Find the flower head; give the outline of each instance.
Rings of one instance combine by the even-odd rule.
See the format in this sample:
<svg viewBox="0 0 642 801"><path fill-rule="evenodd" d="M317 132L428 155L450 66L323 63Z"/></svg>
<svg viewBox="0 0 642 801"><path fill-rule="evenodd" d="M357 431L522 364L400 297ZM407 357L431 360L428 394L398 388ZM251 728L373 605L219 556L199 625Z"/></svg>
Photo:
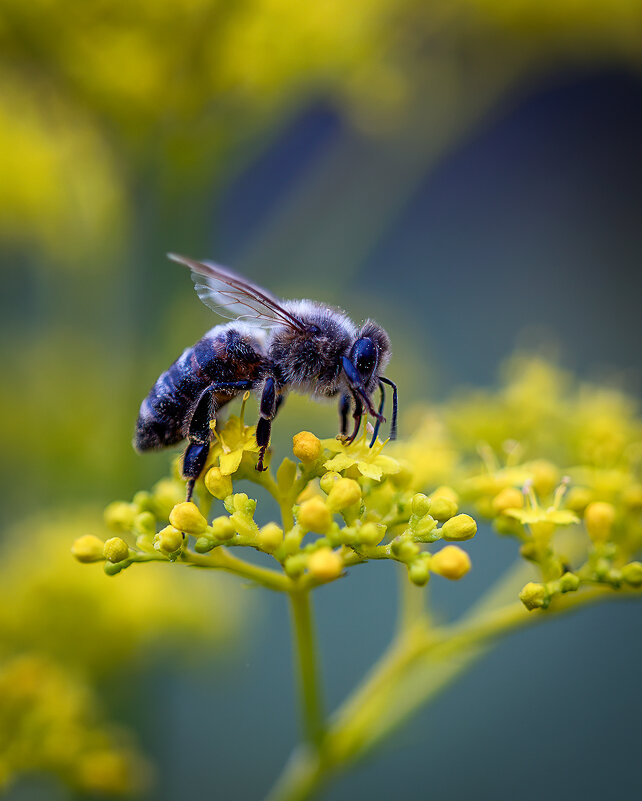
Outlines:
<svg viewBox="0 0 642 801"><path fill-rule="evenodd" d="M373 447L369 448L369 435L365 428L362 436L350 444L346 444L336 439L327 439L322 442L325 448L336 455L324 463L324 468L329 471L335 471L340 473L354 466L363 477L379 481L385 475L392 475L398 473L400 469L399 461L391 457L382 455L382 450L386 442L377 441Z"/></svg>

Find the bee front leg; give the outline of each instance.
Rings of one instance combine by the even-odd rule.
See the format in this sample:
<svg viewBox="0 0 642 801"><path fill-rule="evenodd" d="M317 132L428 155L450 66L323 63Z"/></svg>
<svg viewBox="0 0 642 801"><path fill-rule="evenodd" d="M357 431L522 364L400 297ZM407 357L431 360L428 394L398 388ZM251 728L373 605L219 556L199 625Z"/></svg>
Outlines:
<svg viewBox="0 0 642 801"><path fill-rule="evenodd" d="M347 436L348 426L348 417L351 405L351 396L347 393L342 395L339 404L340 427L339 438L344 438Z"/></svg>
<svg viewBox="0 0 642 801"><path fill-rule="evenodd" d="M274 379L271 377L266 380L261 398L260 407L260 416L257 424L256 433L256 439L260 449L256 469L257 471L261 472L267 469L264 465L265 454L270 442L272 420L273 420L280 405L281 396L277 396L277 386Z"/></svg>
<svg viewBox="0 0 642 801"><path fill-rule="evenodd" d="M363 414L363 405L360 398L355 393L354 397L355 407L353 413L354 425L352 433L348 438L344 440L344 444L348 445L355 441L358 434Z"/></svg>

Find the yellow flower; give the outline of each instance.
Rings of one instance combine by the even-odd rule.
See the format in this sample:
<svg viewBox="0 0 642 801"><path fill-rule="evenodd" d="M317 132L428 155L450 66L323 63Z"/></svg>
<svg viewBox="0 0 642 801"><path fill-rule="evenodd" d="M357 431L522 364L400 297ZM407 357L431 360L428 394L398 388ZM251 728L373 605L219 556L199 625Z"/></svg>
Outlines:
<svg viewBox="0 0 642 801"><path fill-rule="evenodd" d="M445 578L452 580L458 580L468 573L471 567L471 561L469 555L463 550L457 546L449 545L432 555L430 561L430 570L435 573Z"/></svg>
<svg viewBox="0 0 642 801"><path fill-rule="evenodd" d="M335 439L328 439L323 441L324 447L332 453L338 454L324 463L324 468L329 471L342 472L353 466L365 477L378 481L385 475L392 475L398 473L400 469L399 462L391 457L385 456L381 453L385 443L377 441L373 447L369 447L369 434L365 429L363 435L352 444L347 445Z"/></svg>
<svg viewBox="0 0 642 801"><path fill-rule="evenodd" d="M196 535L201 534L207 529L207 521L203 516L196 505L191 500L177 504L171 511L169 517L169 521L173 527L182 532Z"/></svg>
<svg viewBox="0 0 642 801"><path fill-rule="evenodd" d="M320 497L313 497L303 502L299 508L297 518L299 525L307 531L313 531L319 533L325 533L332 523L332 514L324 502Z"/></svg>
<svg viewBox="0 0 642 801"><path fill-rule="evenodd" d="M517 520L524 525L532 526L546 523L552 527L575 524L579 522L578 516L569 509L559 509L566 487L566 482L561 483L556 492L553 505L546 508L540 507L531 485L527 482L524 489L527 503L525 507L520 509L510 508L504 510L505 515Z"/></svg>
<svg viewBox="0 0 642 801"><path fill-rule="evenodd" d="M79 562L86 563L103 560L104 556L103 551L105 543L100 539L94 535L85 535L76 539L73 544L71 550L72 554Z"/></svg>
<svg viewBox="0 0 642 801"><path fill-rule="evenodd" d="M322 449L321 441L313 434L307 431L303 431L293 436L293 452L295 456L303 462L307 463L315 461L321 455Z"/></svg>
<svg viewBox="0 0 642 801"><path fill-rule="evenodd" d="M341 558L338 553L329 548L323 547L311 554L308 561L308 572L315 578L322 581L329 581L339 577L343 570L343 563Z"/></svg>
<svg viewBox="0 0 642 801"><path fill-rule="evenodd" d="M103 551L104 558L113 563L121 562L126 559L129 553L129 548L126 542L119 537L109 538L104 544Z"/></svg>
<svg viewBox="0 0 642 801"><path fill-rule="evenodd" d="M245 393L241 410L239 416L231 416L221 431L217 431L213 422L212 426L216 441L211 448L208 460L210 466L218 459L221 476L231 476L238 470L245 453L257 454L260 449L256 441L255 426L246 426L243 419L245 406L249 393Z"/></svg>

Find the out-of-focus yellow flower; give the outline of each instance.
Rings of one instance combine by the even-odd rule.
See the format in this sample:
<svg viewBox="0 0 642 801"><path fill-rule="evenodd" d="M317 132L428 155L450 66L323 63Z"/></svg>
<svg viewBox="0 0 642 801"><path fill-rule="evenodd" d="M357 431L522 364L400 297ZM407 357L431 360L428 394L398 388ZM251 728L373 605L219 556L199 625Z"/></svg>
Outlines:
<svg viewBox="0 0 642 801"><path fill-rule="evenodd" d="M310 555L308 562L308 570L313 577L321 581L329 581L339 577L343 571L343 563L341 558L338 553L329 548L321 548Z"/></svg>
<svg viewBox="0 0 642 801"><path fill-rule="evenodd" d="M445 578L453 580L458 580L468 573L471 567L471 560L467 553L457 546L448 545L443 548L432 556L430 560L430 570Z"/></svg>

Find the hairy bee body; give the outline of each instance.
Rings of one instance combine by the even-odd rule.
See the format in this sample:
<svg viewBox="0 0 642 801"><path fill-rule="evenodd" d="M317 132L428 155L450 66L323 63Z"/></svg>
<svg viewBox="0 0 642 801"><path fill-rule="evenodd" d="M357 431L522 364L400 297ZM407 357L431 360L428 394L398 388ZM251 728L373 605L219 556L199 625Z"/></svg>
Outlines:
<svg viewBox="0 0 642 801"><path fill-rule="evenodd" d="M385 331L371 319L357 327L342 310L311 300L284 301L226 269L208 262L198 262L183 256L169 255L172 259L190 268L199 298L209 307L235 321L212 329L192 347L187 349L158 379L141 405L134 441L137 450L142 451L170 446L186 439L188 443L182 465L189 500L206 464L212 435L211 422L221 408L237 395L247 390L255 390L259 399L259 416L255 435L258 448L257 471L266 469L264 460L270 441L272 423L287 393L295 391L320 399L339 398L340 436L348 442L354 441L366 410L375 421L371 445L376 441L385 401L384 384L393 387L393 413L390 437L396 436L397 388L383 373L390 357L390 341ZM378 410L373 405L372 395L377 389L381 392ZM354 422L352 432L348 437L348 418L351 411Z"/></svg>
<svg viewBox="0 0 642 801"><path fill-rule="evenodd" d="M247 387L225 387L212 392L211 411L216 412L246 388L251 389L263 376L266 364L262 338L256 330L245 330L241 324L225 324L214 327L193 346L186 349L176 361L158 378L141 406L137 422L134 443L137 450L143 451L171 446L178 443L187 437L190 423L199 400L205 390L214 385L227 385L247 382Z"/></svg>

